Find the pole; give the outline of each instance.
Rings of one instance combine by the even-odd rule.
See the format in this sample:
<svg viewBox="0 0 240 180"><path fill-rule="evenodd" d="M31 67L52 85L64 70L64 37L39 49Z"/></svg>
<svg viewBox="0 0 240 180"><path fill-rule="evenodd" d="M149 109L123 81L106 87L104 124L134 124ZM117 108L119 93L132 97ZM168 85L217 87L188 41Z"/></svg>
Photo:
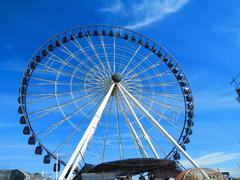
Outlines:
<svg viewBox="0 0 240 180"><path fill-rule="evenodd" d="M132 96L121 84L117 84L118 88L122 89L130 98L141 110L147 117L151 122L153 124L154 124L159 131L175 146L176 146L181 153L190 161L195 168L200 168L200 167L192 158L188 153L184 150L183 149L171 135L164 129L150 113L137 101L137 99ZM204 172L203 171L204 176L208 179L209 179L208 175Z"/></svg>
<svg viewBox="0 0 240 180"><path fill-rule="evenodd" d="M68 175L67 179L71 178L72 175L74 170L79 164L80 160L81 161L84 154L88 145L96 130L98 124L101 118L101 116L104 110L111 95L115 85L115 83L113 83L109 89L107 93L99 107L97 111L93 117L89 125L74 151L68 162L59 178L59 180L63 180L65 177L67 173L69 174ZM71 172L69 173L68 173L69 170ZM74 166L73 164L74 162Z"/></svg>

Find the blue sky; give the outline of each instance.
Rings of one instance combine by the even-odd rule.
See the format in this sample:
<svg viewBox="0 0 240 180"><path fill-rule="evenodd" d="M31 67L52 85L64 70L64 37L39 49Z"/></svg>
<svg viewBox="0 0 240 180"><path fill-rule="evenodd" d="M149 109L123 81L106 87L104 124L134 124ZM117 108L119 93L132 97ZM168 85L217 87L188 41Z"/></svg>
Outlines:
<svg viewBox="0 0 240 180"><path fill-rule="evenodd" d="M17 111L17 103L18 89L24 68L33 52L46 40L55 34L77 25L102 24L110 24L124 26L142 33L159 42L172 53L182 66L189 79L192 88L196 106L195 111L195 125L190 143L187 148L189 153L203 166L223 170L229 170L234 176L240 176L240 170L237 165L240 160L240 128L240 105L235 99L235 93L233 88L229 83L232 77L240 72L240 2L236 0L229 1L217 0L208 1L186 0L149 0L127 1L112 1L108 0L96 1L76 1L72 0L64 1L10 1L0 1L0 20L1 28L0 51L1 63L0 67L1 85L0 94L1 102L0 107L1 111L0 130L1 143L0 150L0 168L18 168L33 172L43 170L51 173L52 166L42 164L42 157L36 157L33 152L34 148L27 145L27 138L22 135L22 127L18 124L19 118ZM183 164L189 165L183 158Z"/></svg>

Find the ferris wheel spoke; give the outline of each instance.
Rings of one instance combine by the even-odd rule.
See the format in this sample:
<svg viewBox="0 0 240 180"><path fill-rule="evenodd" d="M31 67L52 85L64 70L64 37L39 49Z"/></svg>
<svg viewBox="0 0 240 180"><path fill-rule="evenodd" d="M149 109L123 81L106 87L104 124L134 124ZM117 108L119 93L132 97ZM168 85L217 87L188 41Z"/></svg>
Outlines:
<svg viewBox="0 0 240 180"><path fill-rule="evenodd" d="M101 159L101 162L103 162L105 156L106 146L107 141L108 137L108 132L110 120L111 119L112 107L113 98L111 98L110 105L108 113L108 117L105 128L105 134L103 142L103 147Z"/></svg>
<svg viewBox="0 0 240 180"><path fill-rule="evenodd" d="M45 64L39 63L39 65L47 69L48 71L49 72L58 74L59 72L62 76L63 75L71 77L73 75L62 71L60 71L60 70L50 66L45 65L48 63L46 62ZM81 64L85 65L83 66L87 68L89 72L93 72L92 73L88 75L91 76L91 77L96 79L97 77L98 79L99 75L100 74L96 73L98 71L94 71L93 68L91 68L86 65L88 63L84 61L82 62L85 62ZM77 72L81 72L84 76L84 73L88 74L88 72L87 71L82 69L83 70ZM75 75L74 78L82 80L84 80L83 78ZM74 70L75 72L78 66L79 69L79 65L76 67L74 67ZM43 71L44 73L44 70L37 70L39 71ZM66 64L68 62L67 60ZM73 67L71 67L72 68L73 70ZM50 71L51 70L53 71Z"/></svg>
<svg viewBox="0 0 240 180"><path fill-rule="evenodd" d="M88 67L85 62L80 59L74 54L65 46L62 44L62 46L67 50L63 50L62 48L59 48L60 50L68 55L77 61L79 64L78 66L82 65L83 66L87 68L89 72L93 72L93 74L95 74L95 77L98 77L99 75L95 73L98 72L99 71L94 71L93 68ZM87 73L86 70L85 73Z"/></svg>
<svg viewBox="0 0 240 180"><path fill-rule="evenodd" d="M142 47L139 45L137 49L135 51L128 63L125 67L121 73L121 75L123 75L125 71L126 71L128 67L131 63L134 58L140 49Z"/></svg>
<svg viewBox="0 0 240 180"><path fill-rule="evenodd" d="M53 56L51 54L50 58L49 56L45 63L47 65L48 63L48 66L52 66L54 62L55 61L51 61L51 59ZM41 64L41 62L38 63Z"/></svg>
<svg viewBox="0 0 240 180"><path fill-rule="evenodd" d="M151 136L151 139L153 142L158 148L162 153L164 156L165 158L167 155L167 154L163 148L162 147L157 141L154 137L155 136Z"/></svg>
<svg viewBox="0 0 240 180"><path fill-rule="evenodd" d="M92 98L94 98L98 95L93 94L89 94L89 95L83 97L72 99L67 102L61 103L60 105L60 103L55 106L54 106L49 109L47 108L43 110L41 110L41 112L44 111L53 111L51 112L56 111L59 109L61 112L61 109L65 107L74 104L72 103L77 103L77 102L86 100ZM79 105L76 106L79 108ZM65 116L64 113L63 115ZM37 113L39 113L38 111Z"/></svg>
<svg viewBox="0 0 240 180"><path fill-rule="evenodd" d="M83 63L77 59L76 59L74 58L76 58L74 53L70 50L69 51L69 47L68 49L61 41L59 41L61 45L62 46L58 47L58 49L67 54L71 57L73 58L76 60L77 60L77 63L78 61L81 65ZM63 49L59 47L61 47L65 48Z"/></svg>
<svg viewBox="0 0 240 180"><path fill-rule="evenodd" d="M157 101L150 99L152 98L145 97L143 98L142 99L144 99L146 102L146 100L150 100L150 104L146 104L148 103L142 101L141 98L139 98L139 102L140 101L146 105L146 107L149 107L152 102L152 104L161 105L159 106L170 111L175 114L172 115L175 115L184 117L184 112L181 113L181 110L174 109L169 107L170 106L165 105L165 103L161 102L163 103L160 103ZM169 120L176 122L176 120L172 118L168 117L166 117L171 119ZM155 109L151 108L151 112L152 111ZM162 114L161 116L163 116Z"/></svg>
<svg viewBox="0 0 240 180"><path fill-rule="evenodd" d="M58 77L60 74L63 75L70 77L73 79L74 78L85 81L86 79L76 76L76 74L74 73L75 74L70 74L62 71L61 69L61 71L57 69L53 68L51 68L53 71L47 71L50 72L57 74ZM94 73L93 74L89 74L90 77L96 81L100 81L98 80L99 76L96 75L95 77L96 72L93 70L90 71ZM47 68L50 68L50 67L43 65L45 64L39 64ZM77 66L74 70L74 72L76 72L77 68ZM82 71L85 72L87 71Z"/></svg>
<svg viewBox="0 0 240 180"><path fill-rule="evenodd" d="M87 79L87 83L91 84L89 85L88 86L92 85L90 86L101 86L102 85L103 86L107 83L103 81L99 81L99 82L92 80L94 81L88 80ZM109 79L108 86L111 82Z"/></svg>
<svg viewBox="0 0 240 180"><path fill-rule="evenodd" d="M103 87L99 86L101 87L95 86L90 86L85 89L84 88L84 92L105 92L109 86L109 85L104 86L106 87Z"/></svg>
<svg viewBox="0 0 240 180"><path fill-rule="evenodd" d="M61 60L65 62L63 63L62 67L67 66L74 70L73 72L75 72L77 67L79 66L75 67L71 65L70 66L70 62L69 64L67 60L66 62L63 60ZM55 70L56 70L56 73L57 75L62 74L72 77L73 77L73 74L67 74L62 72L64 71L59 71L58 69L52 68L50 69ZM88 75L96 79L100 76L96 75L94 74L96 74L94 70L90 69L88 70L91 72L93 72L93 74L90 74ZM45 65L45 66L47 69L51 67ZM83 79L78 77L78 79L84 80ZM87 73L84 69L83 72ZM60 63L62 62L56 61Z"/></svg>
<svg viewBox="0 0 240 180"><path fill-rule="evenodd" d="M54 91L53 93L27 93L28 96L35 97L50 97L55 96L55 95ZM72 93L74 93L79 94L84 92L81 90L76 90L74 91L60 91L56 94L58 94L58 96L63 96L68 95Z"/></svg>
<svg viewBox="0 0 240 180"><path fill-rule="evenodd" d="M150 57L153 53L151 52L149 52L138 64L134 65L134 67L126 73L123 77L123 79L129 76L129 73L130 75L133 71L134 73L134 70L138 67Z"/></svg>
<svg viewBox="0 0 240 180"><path fill-rule="evenodd" d="M85 123L92 114L97 107L100 102L101 102L103 98L100 98L100 99L96 105L94 106L93 107L85 117L81 120L77 126L77 128L73 129L71 133L67 136L63 142L59 144L55 150L53 151L54 153L59 152L64 148L64 146L68 144L71 139L74 135L75 134L77 133L83 124L84 123Z"/></svg>
<svg viewBox="0 0 240 180"><path fill-rule="evenodd" d="M146 77L142 78L138 78L142 83L147 80L151 80L155 78L160 78L164 77L169 76L171 75L171 71L169 70L168 70L164 72L160 72L156 74L150 75ZM132 82L134 80L132 79L129 79L124 81L128 82Z"/></svg>
<svg viewBox="0 0 240 180"><path fill-rule="evenodd" d="M142 84L141 80L138 78L133 78L135 79L124 80L123 79L122 84L129 86L141 86Z"/></svg>
<svg viewBox="0 0 240 180"><path fill-rule="evenodd" d="M46 57L48 61L46 63L45 61L45 66L50 67L54 65L54 61L56 63L58 63L62 65L66 66L72 69L76 68L75 67L73 64L69 63L70 59L71 58L68 58L64 59L60 57L51 51L46 51L52 56L50 57L46 56L48 57ZM51 66L47 64L50 62L52 61Z"/></svg>
<svg viewBox="0 0 240 180"><path fill-rule="evenodd" d="M105 90L96 88L91 88L91 89L90 91L88 87L88 89L84 91L87 93L96 93L96 91L99 93L105 93Z"/></svg>
<svg viewBox="0 0 240 180"><path fill-rule="evenodd" d="M119 99L118 101L120 109L127 124L132 136L133 140L134 144L135 142L137 152L140 152L141 156L147 158L148 158L148 156L145 150L144 151L144 147L134 128L127 116L127 115L123 107L123 104L120 98Z"/></svg>
<svg viewBox="0 0 240 180"><path fill-rule="evenodd" d="M143 88L141 86L140 84L129 84L123 83L124 86L130 91L142 92L139 90Z"/></svg>
<svg viewBox="0 0 240 180"><path fill-rule="evenodd" d="M49 72L47 73L59 74L69 77L73 76L72 75L72 74L64 72L65 71L61 71L55 68L48 66L44 65L46 64L39 63L38 65L42 66L43 67L47 69L43 70L37 69L35 71L43 73ZM80 80L84 80L84 78L77 76L73 77Z"/></svg>
<svg viewBox="0 0 240 180"><path fill-rule="evenodd" d="M99 62L102 67L103 73L105 73L106 76L110 75L111 76L110 72L108 72L108 71L104 65L104 64L99 56L94 44L92 41L90 36L86 36L88 37L85 37L85 39L88 43L92 49Z"/></svg>
<svg viewBox="0 0 240 180"><path fill-rule="evenodd" d="M155 126L156 126L157 130L174 146L176 146L181 153L197 168L199 168L199 166L191 157L178 143L161 125L158 122L136 99L120 84L118 84L118 86L120 89L120 90L124 89L123 90L127 95L138 107L146 116L151 123Z"/></svg>
<svg viewBox="0 0 240 180"><path fill-rule="evenodd" d="M46 131L45 131L43 135L45 135L41 138L44 139L46 137L55 130L61 125L66 122L68 121L73 128L76 129L77 129L77 125L76 127L75 124L73 124L70 120L73 116L79 113L81 113L82 116L85 117L87 116L86 112L85 114L83 110L86 108L88 108L86 107L95 101L93 100L88 103L83 105L84 106L78 107L78 109L77 110L73 112L69 115L64 115L64 121L59 122L58 124L54 125L49 129ZM96 97L95 99L97 99Z"/></svg>
<svg viewBox="0 0 240 180"><path fill-rule="evenodd" d="M68 84L69 86L69 82L65 81L58 82L58 80L54 80L43 78L35 77L31 77L31 79L36 80L43 82L47 82L55 84L56 83L64 84Z"/></svg>
<svg viewBox="0 0 240 180"><path fill-rule="evenodd" d="M129 41L124 41L123 49L121 53L122 55L119 60L118 60L120 64L118 66L118 72L117 70L115 71L120 73L121 72L120 69L121 71L121 66L124 66L122 65L123 57L128 57L126 56L126 52L127 46L126 46L128 42Z"/></svg>
<svg viewBox="0 0 240 180"><path fill-rule="evenodd" d="M54 93L43 93L45 94L39 93L36 93L32 94L27 94L30 96L34 97L38 97L38 98L33 100L29 100L30 105L31 103L35 103L40 101L47 100L53 98L57 97L56 96L56 94ZM73 94L83 94L83 91L81 90L77 90L79 91L71 91L59 92L58 91L57 96L61 97L62 96L69 96Z"/></svg>
<svg viewBox="0 0 240 180"><path fill-rule="evenodd" d="M99 36L101 42L102 48L103 49L107 64L108 70L109 73L112 74L112 72L108 57L105 46L104 40L104 36L100 35L102 36Z"/></svg>
<svg viewBox="0 0 240 180"><path fill-rule="evenodd" d="M141 89L142 84L141 83L139 80L134 80L131 82L127 82L123 81L122 83L125 87L130 88L137 90Z"/></svg>
<svg viewBox="0 0 240 180"><path fill-rule="evenodd" d="M127 76L123 78L124 80L131 79L132 79L142 74L155 68L163 64L163 61L158 61L156 62L152 65L148 67L143 69L143 70L137 73L135 73L131 75Z"/></svg>
<svg viewBox="0 0 240 180"><path fill-rule="evenodd" d="M38 64L47 69L45 70L36 70L39 72L49 72L51 73L64 75L70 77L71 77L74 75L69 73L62 71L64 70L60 71L60 70L46 65L41 63ZM88 70L88 71L93 73L88 73L87 71L82 69L83 70L77 72L81 72L84 76L84 73L87 74L94 79L98 79L99 77L99 72L93 69L94 68L89 68L86 64L85 66ZM76 75L76 74L75 72L74 77L75 79L84 80L85 80L85 79L81 77ZM79 64L78 66L74 68L74 72L79 69Z"/></svg>
<svg viewBox="0 0 240 180"><path fill-rule="evenodd" d="M117 38L113 37L113 73L117 72L116 71L116 39Z"/></svg>
<svg viewBox="0 0 240 180"><path fill-rule="evenodd" d="M184 108L179 106L175 105L160 101L160 100L147 96L144 96L144 98L148 99L157 104L161 106L170 110L175 110L176 111L180 110L184 110Z"/></svg>
<svg viewBox="0 0 240 180"><path fill-rule="evenodd" d="M52 113L53 112L55 111L48 111L44 113L39 115L39 116L32 118L31 117L31 122L33 122L48 115Z"/></svg>
<svg viewBox="0 0 240 180"><path fill-rule="evenodd" d="M119 110L118 107L118 101L116 95L117 97L117 93L114 98L115 98L115 111L117 123L118 140L119 145L120 159L123 159L123 149L122 140L120 126Z"/></svg>
<svg viewBox="0 0 240 180"><path fill-rule="evenodd" d="M132 79L128 79L123 81L122 83L126 85L129 85L127 84L134 86L135 85L136 86L142 83L141 80L142 79L136 78Z"/></svg>
<svg viewBox="0 0 240 180"><path fill-rule="evenodd" d="M164 120L170 125L180 132L183 130L181 129L180 129L174 124L178 124L182 126L183 126L183 123L179 122L160 111L152 107L151 106L150 112L152 112L159 116L160 119L161 117L161 119L157 121L159 122L160 120ZM147 105L146 104L142 102L142 104L143 104Z"/></svg>
<svg viewBox="0 0 240 180"><path fill-rule="evenodd" d="M161 96L162 97L171 99L179 101L184 101L183 97L179 97L181 96L180 95L182 96L182 94L178 93L166 93L168 92L164 93L153 92L149 90L140 89L142 90L136 89L134 89L134 93L143 94L149 96L149 95L157 97Z"/></svg>
<svg viewBox="0 0 240 180"><path fill-rule="evenodd" d="M95 62L88 54L80 44L76 38L75 39L75 35L74 37L73 35L74 41L71 41L73 45L77 47L84 55L94 67L96 67L99 72L99 75L103 78L104 76L102 75L106 73L102 70L104 69L99 68L96 64Z"/></svg>
<svg viewBox="0 0 240 180"><path fill-rule="evenodd" d="M32 100L29 101L29 104L36 103L40 101L47 100L52 99L50 98L55 98L55 95L50 95L52 96L46 96ZM64 96L66 95L61 95Z"/></svg>
<svg viewBox="0 0 240 180"><path fill-rule="evenodd" d="M70 105L74 103L74 100L71 99L71 100L65 102L58 105L56 105L49 107L45 108L35 111L34 111L30 113L27 114L30 115L31 115L39 113L46 111L47 111L59 108L60 107L62 108L66 106ZM75 99L75 103L76 102L82 101L93 96L95 94L93 93L89 93L88 95L81 97Z"/></svg>
<svg viewBox="0 0 240 180"><path fill-rule="evenodd" d="M168 82L154 83L150 84L154 87L172 87L177 85L178 83L179 82L171 81L173 82ZM142 85L143 89L145 87L147 87L148 89L149 85Z"/></svg>
<svg viewBox="0 0 240 180"><path fill-rule="evenodd" d="M102 67L103 71L104 72L106 76L111 76L110 72L108 72L102 61L99 56L91 39L89 35L88 37L85 37L86 40L91 47L94 53Z"/></svg>
<svg viewBox="0 0 240 180"><path fill-rule="evenodd" d="M88 145L92 138L94 134L100 120L103 112L108 102L113 90L115 86L115 84L112 84L105 96L96 113L90 123L81 139L78 144L72 155L64 169L59 179L59 180L63 180L68 171L70 170L69 177L68 175L67 179L70 179L74 170L75 169L76 169L82 159L82 157L84 154L88 146Z"/></svg>
<svg viewBox="0 0 240 180"><path fill-rule="evenodd" d="M148 94L157 95L170 98L172 97L173 98L178 98L182 97L182 93L174 92L158 92L154 91L154 92L148 89L139 89L136 91L134 91L140 93L144 93ZM127 89L125 86L124 87Z"/></svg>
<svg viewBox="0 0 240 180"><path fill-rule="evenodd" d="M52 58L51 56L51 59L48 57L47 58L55 62L60 63L58 64L62 64L66 66L67 66L72 69L75 69L75 66L74 66L68 62L65 62L67 61L63 59L58 56L52 52L50 51L47 52L56 58Z"/></svg>
<svg viewBox="0 0 240 180"><path fill-rule="evenodd" d="M55 122L51 125L44 129L38 132L37 135L43 134L44 132L44 138L51 133L58 127L64 123L70 120L70 118L71 118L78 113L84 109L96 100L98 96L94 98L90 101L86 103L79 108L75 110L66 116L62 119L59 120Z"/></svg>
<svg viewBox="0 0 240 180"><path fill-rule="evenodd" d="M150 139L150 138L145 129L139 120L132 107L126 97L119 85L117 85L117 86L121 93L125 101L128 108L135 120L135 121L139 127L141 131L142 132L145 139L153 153L156 158L160 158L159 157Z"/></svg>
<svg viewBox="0 0 240 180"><path fill-rule="evenodd" d="M97 84L95 83L102 84L106 82L103 80L90 79L86 78L85 81L86 82L92 84L92 83Z"/></svg>
<svg viewBox="0 0 240 180"><path fill-rule="evenodd" d="M83 89L84 85L84 84L79 82L77 83L78 82L72 83L70 84L69 82L65 81L50 80L46 79L44 80L43 78L39 78L37 79L42 79L40 80L47 82L45 83L33 83L28 85L31 86L48 86L55 85L57 82L57 85L66 86L70 86L68 85L79 87L79 88L82 87Z"/></svg>

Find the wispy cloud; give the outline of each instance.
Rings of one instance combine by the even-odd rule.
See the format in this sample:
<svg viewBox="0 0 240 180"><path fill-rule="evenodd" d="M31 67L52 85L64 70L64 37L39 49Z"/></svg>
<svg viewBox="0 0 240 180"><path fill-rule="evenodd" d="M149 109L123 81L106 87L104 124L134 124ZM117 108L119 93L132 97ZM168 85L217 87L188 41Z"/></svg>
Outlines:
<svg viewBox="0 0 240 180"><path fill-rule="evenodd" d="M213 110L228 109L239 108L239 103L236 99L237 93L236 95L235 91L233 87L231 87L226 89L218 88L211 88L200 91L196 91L198 92L194 93L194 96L196 107L199 110Z"/></svg>
<svg viewBox="0 0 240 180"><path fill-rule="evenodd" d="M220 152L216 152L214 153L213 153L205 155L195 158L195 161L201 166L206 167L206 166L218 164L226 162L232 160L240 158L240 153L228 153ZM191 167L190 161L184 160L180 163L182 163L184 167Z"/></svg>
<svg viewBox="0 0 240 180"><path fill-rule="evenodd" d="M236 43L236 45L240 46L240 26L239 19L240 17L239 8L235 11L231 11L232 15L230 17L232 18L228 18L223 20L222 19L220 23L214 25L213 28L213 32L222 34L220 35L223 36L224 36Z"/></svg>
<svg viewBox="0 0 240 180"><path fill-rule="evenodd" d="M221 26L218 26L214 27L213 31L215 32L224 33L226 35L233 41L237 44L240 45L240 26L239 24L231 23L227 23Z"/></svg>
<svg viewBox="0 0 240 180"><path fill-rule="evenodd" d="M105 7L100 10L104 12L115 13L125 13L125 7L124 3L118 0L115 0L113 3L108 6Z"/></svg>
<svg viewBox="0 0 240 180"><path fill-rule="evenodd" d="M111 16L123 17L126 22L127 19L129 23L125 24L125 28L135 29L147 26L160 20L166 16L168 15L176 12L184 6L188 1L189 0L149 0L131 1L133 2L118 0L116 0L111 3L108 0L108 5L101 9L101 12L103 12L111 14Z"/></svg>

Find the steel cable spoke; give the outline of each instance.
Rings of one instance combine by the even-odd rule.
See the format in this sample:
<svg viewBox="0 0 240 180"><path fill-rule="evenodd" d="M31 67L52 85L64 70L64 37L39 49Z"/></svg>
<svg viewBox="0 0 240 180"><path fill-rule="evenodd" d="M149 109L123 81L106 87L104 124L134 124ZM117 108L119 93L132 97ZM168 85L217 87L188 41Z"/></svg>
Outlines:
<svg viewBox="0 0 240 180"><path fill-rule="evenodd" d="M129 128L131 133L132 133L132 137L137 149L137 152L140 151L140 153L142 156L143 157L149 158L148 157L148 156L145 150L144 151L144 147L135 130L127 116L127 115L123 107L123 104L120 98L118 99L120 99L119 106L126 122Z"/></svg>
<svg viewBox="0 0 240 180"><path fill-rule="evenodd" d="M111 76L112 72L111 67L109 61L105 46L104 40L104 36L100 35L102 36L99 36L101 42L102 48L103 49L107 64L108 70L108 71L110 74Z"/></svg>
<svg viewBox="0 0 240 180"><path fill-rule="evenodd" d="M141 46L138 46L138 47L132 56L128 63L125 67L121 73L121 75L123 75L125 71L126 71L128 67L131 63L134 58L138 52L140 50Z"/></svg>
<svg viewBox="0 0 240 180"><path fill-rule="evenodd" d="M71 41L73 45L75 45L84 55L94 67L97 67L97 70L100 72L103 72L98 75L100 75L103 79L104 75L103 77L102 74L103 73L104 74L106 73L102 70L104 69L99 68L94 61L88 54L80 44L76 38L75 39L75 35L74 37L73 35L74 41L75 42Z"/></svg>
<svg viewBox="0 0 240 180"><path fill-rule="evenodd" d="M91 47L93 51L95 54L95 55L97 58L102 67L103 71L107 77L109 74L111 76L110 72L108 72L101 59L100 59L98 54L95 48L94 44L93 44L91 39L89 35L88 37L85 37L86 40Z"/></svg>
<svg viewBox="0 0 240 180"><path fill-rule="evenodd" d="M84 117L79 123L76 129L73 130L70 135L68 135L66 139L58 146L57 147L53 152L60 152L64 147L71 139L71 138L75 133L79 131L80 127L82 126L85 121L86 123L87 118L89 118L97 107L98 105L102 100L102 97L90 111L87 115L87 116Z"/></svg>
<svg viewBox="0 0 240 180"><path fill-rule="evenodd" d="M120 126L120 125L119 110L117 98L117 94L115 94L115 111L117 123L117 127L118 137L119 145L120 159L123 159L123 149L122 140Z"/></svg>
<svg viewBox="0 0 240 180"><path fill-rule="evenodd" d="M129 74L133 72L134 72L134 70L138 67L150 57L153 53L151 52L149 52L138 64L133 67L135 68L133 68L126 73L123 77L124 80L126 77L128 77Z"/></svg>
<svg viewBox="0 0 240 180"><path fill-rule="evenodd" d="M93 102L94 102L95 98L96 100L98 96L94 98L90 101L86 103L82 106L79 108L75 110L71 113L66 116L66 117L55 122L51 125L45 129L44 129L37 133L37 135L39 135L43 133L46 133L47 131L47 134L45 134L45 138L48 135L59 126L63 124L64 122L69 121L70 118L75 115L81 111Z"/></svg>
<svg viewBox="0 0 240 180"><path fill-rule="evenodd" d="M105 154L107 140L108 136L108 132L110 120L110 118L112 110L112 106L113 98L111 98L110 106L108 114L108 118L106 123L105 134L103 145L102 155L101 160L101 162L103 162Z"/></svg>
<svg viewBox="0 0 240 180"><path fill-rule="evenodd" d="M68 100L70 101L67 101L61 104L57 105L56 105L42 109L35 111L34 111L30 113L27 114L30 115L43 112L43 111L47 111L49 110L58 108L60 105L60 107L64 107L72 104L73 103L75 102L72 100ZM94 94L92 93L88 94L88 95L75 99L75 101L80 101L90 97Z"/></svg>

